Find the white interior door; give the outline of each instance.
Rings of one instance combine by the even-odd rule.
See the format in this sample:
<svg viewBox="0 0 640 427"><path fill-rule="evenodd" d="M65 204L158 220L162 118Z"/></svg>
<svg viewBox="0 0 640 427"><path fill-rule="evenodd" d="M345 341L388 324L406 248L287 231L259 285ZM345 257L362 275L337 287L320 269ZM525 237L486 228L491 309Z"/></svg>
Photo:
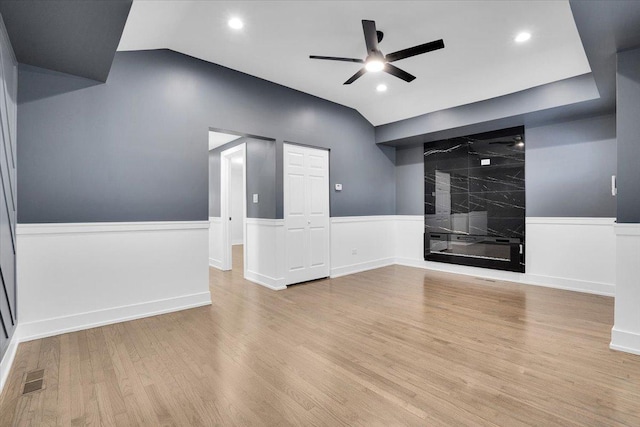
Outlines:
<svg viewBox="0 0 640 427"><path fill-rule="evenodd" d="M329 187L329 174L328 151L289 144L284 144L284 181L284 188L285 252L285 276L287 284L297 283L327 277L330 273Z"/></svg>

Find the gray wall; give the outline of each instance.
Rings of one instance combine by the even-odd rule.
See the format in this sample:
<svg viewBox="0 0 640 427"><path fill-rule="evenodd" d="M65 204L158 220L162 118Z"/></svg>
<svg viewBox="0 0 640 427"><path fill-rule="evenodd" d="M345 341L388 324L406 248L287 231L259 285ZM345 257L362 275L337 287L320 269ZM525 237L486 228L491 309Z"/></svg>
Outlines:
<svg viewBox="0 0 640 427"><path fill-rule="evenodd" d="M20 183L19 223L126 221L203 220L208 217L208 127L233 130L247 134L268 136L276 139L276 158L284 140L331 149L329 183L342 183L344 189L341 193L331 192L331 212L334 216L395 214L395 149L374 144L374 128L355 110L222 67L166 50L117 52L107 83L103 84L26 66L20 69L18 179ZM282 217L281 194L276 194L275 214L259 212L255 215ZM281 189L281 166L276 165L276 186Z"/></svg>
<svg viewBox="0 0 640 427"><path fill-rule="evenodd" d="M544 217L616 217L616 198L611 196L610 187L611 175L616 174L616 119L612 114L593 118L566 122L541 127L529 127L525 128L526 144L525 172L526 176L526 215ZM424 176L423 149L421 145L408 148L398 148L396 155L396 187L397 215L424 215L424 209ZM635 163L637 169L637 156Z"/></svg>
<svg viewBox="0 0 640 427"><path fill-rule="evenodd" d="M396 153L396 207L398 215L424 215L424 152L423 145L422 144L412 147L398 147Z"/></svg>
<svg viewBox="0 0 640 427"><path fill-rule="evenodd" d="M618 223L640 223L640 144L639 140L640 130L640 49L618 53L617 64L617 113L618 159L618 176L617 219Z"/></svg>
<svg viewBox="0 0 640 427"><path fill-rule="evenodd" d="M617 157L616 152L616 119L614 115L607 115L592 118L538 127L526 127L526 204L527 216L534 217L616 217L616 198L611 193L611 176L616 174Z"/></svg>
<svg viewBox="0 0 640 427"><path fill-rule="evenodd" d="M540 122L556 119L562 116L580 114L600 104L598 91L593 78L589 73L502 96L474 103L434 112L376 127L376 142L400 145L434 141L480 133L505 128L529 124L532 120ZM577 103L573 105L566 104Z"/></svg>
<svg viewBox="0 0 640 427"><path fill-rule="evenodd" d="M221 178L220 161L220 152L243 143L246 143L247 171L247 198L246 202L248 218L277 218L277 192L278 194L276 175L276 141L261 140L248 137L244 137L210 151L209 152L209 216L214 217L220 217L220 209ZM259 194L259 201L256 205L252 201L252 194ZM282 191L281 185L279 191Z"/></svg>
<svg viewBox="0 0 640 427"><path fill-rule="evenodd" d="M18 73L10 42L5 31L4 24L0 18L0 190L0 360L2 360L17 324L16 276L15 271L16 248L15 241L16 217L16 143L17 77Z"/></svg>

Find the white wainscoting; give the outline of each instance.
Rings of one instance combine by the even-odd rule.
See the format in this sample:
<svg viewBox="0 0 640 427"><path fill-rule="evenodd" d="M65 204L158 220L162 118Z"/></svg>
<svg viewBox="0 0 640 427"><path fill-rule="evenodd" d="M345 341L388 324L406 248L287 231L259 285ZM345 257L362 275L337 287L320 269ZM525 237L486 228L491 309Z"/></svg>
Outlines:
<svg viewBox="0 0 640 427"><path fill-rule="evenodd" d="M331 277L337 277L394 264L395 255L394 239L395 225L395 216L357 216L352 217L331 217Z"/></svg>
<svg viewBox="0 0 640 427"><path fill-rule="evenodd" d="M223 249L222 228L222 221L221 217L209 217L209 266L219 269L222 269L222 253Z"/></svg>
<svg viewBox="0 0 640 427"><path fill-rule="evenodd" d="M615 317L610 346L612 349L640 355L640 224L616 224L615 228L617 251L617 258L616 275L617 273L615 308Z"/></svg>
<svg viewBox="0 0 640 427"><path fill-rule="evenodd" d="M526 219L526 283L535 284L596 294L612 296L615 294L616 273L616 237L614 229L615 218L533 218Z"/></svg>
<svg viewBox="0 0 640 427"><path fill-rule="evenodd" d="M187 222L90 223L86 224L17 224L17 265L19 325L17 331L20 341L24 341L143 317L211 304L209 288L207 258L208 221L191 221Z"/></svg>
<svg viewBox="0 0 640 427"><path fill-rule="evenodd" d="M286 281L284 275L284 219L268 219L246 218L245 239L246 243L245 278L253 282L275 290L286 289Z"/></svg>
<svg viewBox="0 0 640 427"><path fill-rule="evenodd" d="M526 219L526 274L423 261L423 235L424 221L422 216L398 216L396 220L396 263L406 265L499 280L504 280L610 296L615 294L615 270L616 254L614 224L615 218L537 218L531 217Z"/></svg>

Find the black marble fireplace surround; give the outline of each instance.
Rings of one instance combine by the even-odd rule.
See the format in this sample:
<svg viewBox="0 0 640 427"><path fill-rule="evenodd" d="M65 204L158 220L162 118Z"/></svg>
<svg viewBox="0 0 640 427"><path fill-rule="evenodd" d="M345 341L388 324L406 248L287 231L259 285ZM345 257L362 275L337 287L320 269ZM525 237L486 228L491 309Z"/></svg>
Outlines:
<svg viewBox="0 0 640 427"><path fill-rule="evenodd" d="M521 272L525 272L524 255L525 233L525 143L524 126L495 131L424 144L425 193L425 224L424 247L425 260Z"/></svg>

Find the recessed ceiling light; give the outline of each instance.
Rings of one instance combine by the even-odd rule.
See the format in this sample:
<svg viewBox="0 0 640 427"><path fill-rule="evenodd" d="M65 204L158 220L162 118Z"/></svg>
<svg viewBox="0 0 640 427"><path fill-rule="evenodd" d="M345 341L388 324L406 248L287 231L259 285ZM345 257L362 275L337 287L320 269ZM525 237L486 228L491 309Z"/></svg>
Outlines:
<svg viewBox="0 0 640 427"><path fill-rule="evenodd" d="M527 41L531 38L531 34L528 32L521 32L516 36L514 40L519 43L521 43Z"/></svg>
<svg viewBox="0 0 640 427"><path fill-rule="evenodd" d="M380 60L376 59L371 60L367 61L365 67L367 71L372 72L377 72L382 71L384 67L384 63Z"/></svg>
<svg viewBox="0 0 640 427"><path fill-rule="evenodd" d="M235 17L233 18L231 18L228 22L229 27L230 27L237 30L242 29L244 25L242 21L239 18Z"/></svg>
<svg viewBox="0 0 640 427"><path fill-rule="evenodd" d="M378 86L377 84L376 90L379 92L385 92L387 90L387 86L384 84L379 84Z"/></svg>

